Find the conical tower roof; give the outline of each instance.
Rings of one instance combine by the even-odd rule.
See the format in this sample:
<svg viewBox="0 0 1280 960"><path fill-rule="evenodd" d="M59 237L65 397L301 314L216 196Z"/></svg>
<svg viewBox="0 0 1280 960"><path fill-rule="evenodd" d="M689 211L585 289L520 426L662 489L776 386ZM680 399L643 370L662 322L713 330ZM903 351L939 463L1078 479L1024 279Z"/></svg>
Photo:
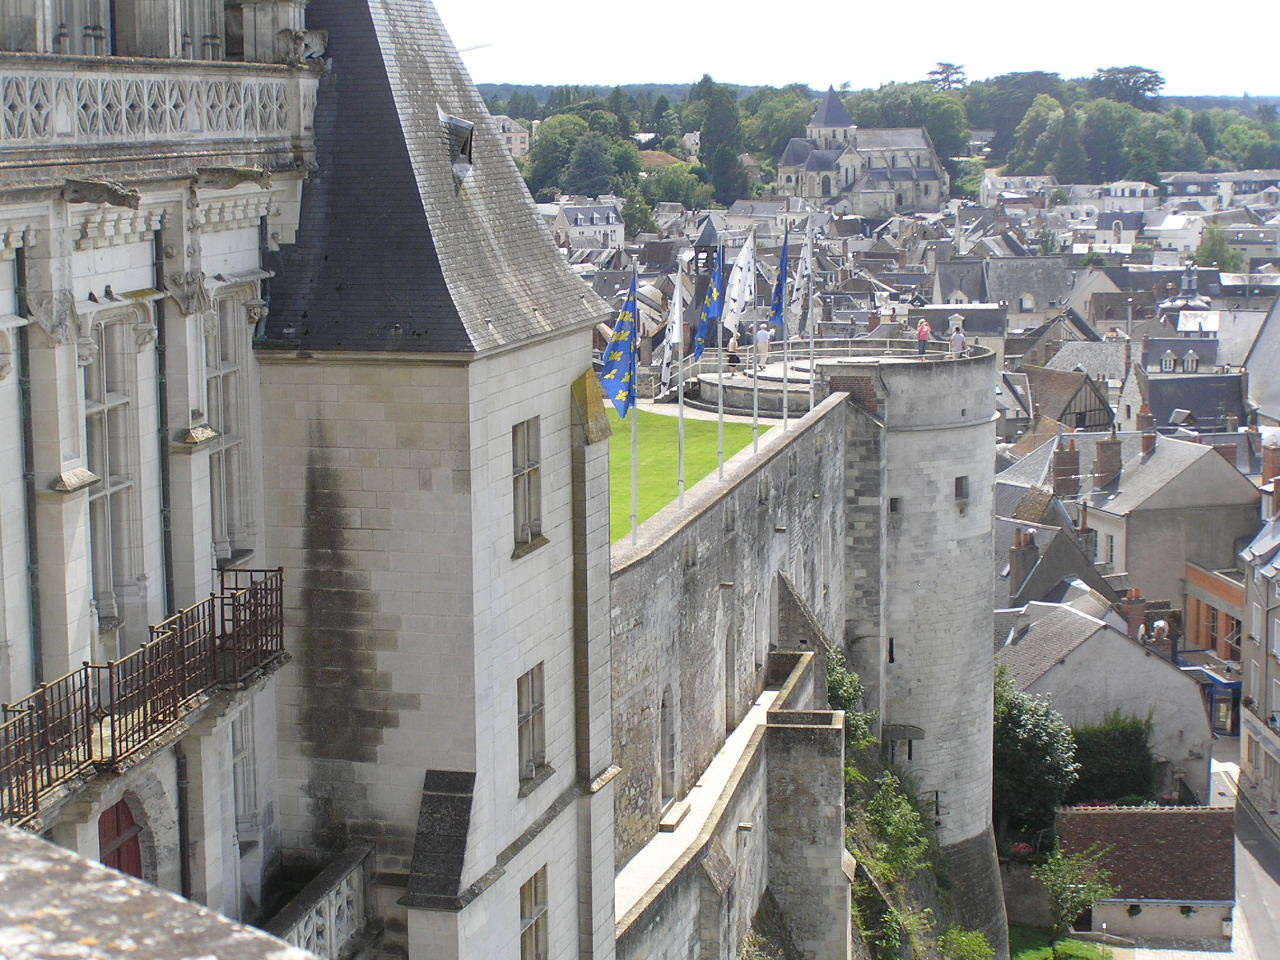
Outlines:
<svg viewBox="0 0 1280 960"><path fill-rule="evenodd" d="M819 128L839 128L850 127L854 125L851 117L841 99L832 86L829 89L814 115L810 125Z"/></svg>
<svg viewBox="0 0 1280 960"><path fill-rule="evenodd" d="M718 246L719 242L718 234L715 228L712 217L707 216L703 229L694 243L694 248L714 248Z"/></svg>

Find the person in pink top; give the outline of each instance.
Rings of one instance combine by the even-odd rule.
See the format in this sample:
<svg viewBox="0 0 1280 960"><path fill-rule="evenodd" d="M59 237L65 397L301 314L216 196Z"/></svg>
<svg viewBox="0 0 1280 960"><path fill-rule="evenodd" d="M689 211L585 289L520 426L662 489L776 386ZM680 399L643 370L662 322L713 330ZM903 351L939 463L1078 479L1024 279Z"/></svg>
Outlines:
<svg viewBox="0 0 1280 960"><path fill-rule="evenodd" d="M927 344L932 334L931 327L926 318L921 318L917 328L916 335L918 346L918 353L921 357L925 356Z"/></svg>

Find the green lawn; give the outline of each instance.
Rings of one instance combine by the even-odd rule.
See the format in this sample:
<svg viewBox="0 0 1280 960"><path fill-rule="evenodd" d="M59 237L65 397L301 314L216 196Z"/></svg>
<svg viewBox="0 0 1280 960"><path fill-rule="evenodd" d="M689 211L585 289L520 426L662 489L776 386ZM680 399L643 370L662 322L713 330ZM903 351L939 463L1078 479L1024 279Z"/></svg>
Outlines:
<svg viewBox="0 0 1280 960"><path fill-rule="evenodd" d="M639 418L639 489L638 506L640 523L677 498L678 417L635 410ZM611 404L606 404L614 434L610 441L611 508L611 533L614 543L630 533L631 491L631 421L621 421ZM686 456L686 493L697 482L717 468L718 425L715 420L685 420ZM752 425L744 423L725 423L725 461L752 442ZM761 422L761 435L770 424Z"/></svg>
<svg viewBox="0 0 1280 960"><path fill-rule="evenodd" d="M1018 925L1010 925L1010 960L1054 960L1053 933L1051 929ZM1060 956L1074 960L1105 960L1113 955L1105 946L1069 939L1057 940Z"/></svg>

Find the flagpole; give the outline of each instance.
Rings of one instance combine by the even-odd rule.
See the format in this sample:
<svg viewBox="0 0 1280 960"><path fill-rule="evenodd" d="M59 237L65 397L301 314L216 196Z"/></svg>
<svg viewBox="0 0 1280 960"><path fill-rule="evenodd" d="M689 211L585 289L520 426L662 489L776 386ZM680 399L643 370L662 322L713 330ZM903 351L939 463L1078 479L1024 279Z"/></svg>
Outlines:
<svg viewBox="0 0 1280 960"><path fill-rule="evenodd" d="M719 384L717 405L718 421L718 476L722 481L724 474L725 452L724 391L724 368L723 331L724 325L722 316L716 318L717 327L718 369ZM721 262L723 258L723 246L717 252L717 267L722 270ZM715 272L713 268L711 283L715 284Z"/></svg>
<svg viewBox="0 0 1280 960"><path fill-rule="evenodd" d="M633 547L638 541L638 414L638 404L631 409L631 528L631 540Z"/></svg>
<svg viewBox="0 0 1280 960"><path fill-rule="evenodd" d="M678 509L684 510L685 480L685 427L683 349L684 326L682 305L683 275L678 267L675 278L676 280L674 293L675 303L674 317L678 325L677 353L678 395L678 470L677 475L678 497Z"/></svg>
<svg viewBox="0 0 1280 960"><path fill-rule="evenodd" d="M808 244L809 256L807 264L806 293L804 307L806 314L809 331L809 362L810 368L809 407L811 411L816 405L816 322L812 312L813 282L816 257L813 247L813 226L811 218L808 225Z"/></svg>

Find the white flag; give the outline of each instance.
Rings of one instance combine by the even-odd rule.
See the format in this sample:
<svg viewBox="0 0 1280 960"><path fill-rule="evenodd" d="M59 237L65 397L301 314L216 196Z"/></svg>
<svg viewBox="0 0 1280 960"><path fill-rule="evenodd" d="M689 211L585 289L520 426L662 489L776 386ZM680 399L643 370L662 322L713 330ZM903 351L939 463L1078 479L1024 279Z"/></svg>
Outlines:
<svg viewBox="0 0 1280 960"><path fill-rule="evenodd" d="M806 332L806 319L802 313L803 301L813 269L813 226L812 213L807 221L805 239L801 254L797 261L796 274L791 288L790 303L790 311L796 319L794 328L803 336Z"/></svg>
<svg viewBox="0 0 1280 960"><path fill-rule="evenodd" d="M675 338L679 338L683 348L682 285L682 277L678 272L674 277L674 287L671 299L661 362L661 394L665 395L670 389L673 360L673 345Z"/></svg>
<svg viewBox="0 0 1280 960"><path fill-rule="evenodd" d="M754 230L749 235L747 241L735 260L727 285L725 299L724 324L736 334L740 334L742 321L748 307L754 305L755 295L755 251Z"/></svg>

